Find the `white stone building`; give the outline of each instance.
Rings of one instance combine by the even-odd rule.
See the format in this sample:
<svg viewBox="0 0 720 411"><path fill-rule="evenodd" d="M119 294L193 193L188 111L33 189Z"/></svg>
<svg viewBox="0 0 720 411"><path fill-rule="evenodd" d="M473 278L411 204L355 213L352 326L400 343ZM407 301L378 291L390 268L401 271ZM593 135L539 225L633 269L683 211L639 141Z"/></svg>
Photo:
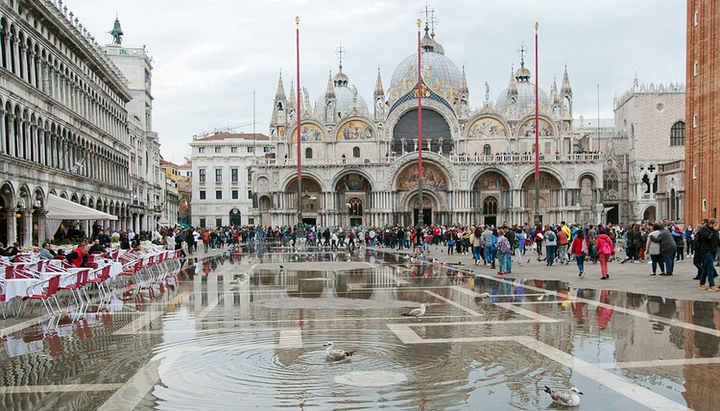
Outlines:
<svg viewBox="0 0 720 411"><path fill-rule="evenodd" d="M161 223L165 201L165 177L160 168L160 145L157 133L152 130L152 59L147 53L145 47L129 47L118 44L105 45L104 51L111 61L118 67L125 77L132 99L126 106L128 114L127 121L129 136L129 167L130 212L133 230L145 230L154 228Z"/></svg>
<svg viewBox="0 0 720 411"><path fill-rule="evenodd" d="M681 84L658 85L652 84L641 86L636 78L631 88L620 98L614 101L615 125L615 132L627 140L628 207L625 221L629 223L648 221L652 222L666 218L675 221L683 221L684 185L683 163L678 166L676 162L682 162L685 157L685 87ZM609 174L618 171L616 167L607 167L604 173ZM610 156L618 151L616 147L604 151Z"/></svg>
<svg viewBox="0 0 720 411"><path fill-rule="evenodd" d="M494 100L486 83L480 107L472 108L465 72L444 55L444 50L427 28L422 43L422 155L424 184L422 205L419 201L418 170L418 54L412 54L399 63L386 91L379 71L370 105L352 85L342 66L313 105L306 89L298 102L293 88L287 96L280 78L274 103L270 130L277 152L277 159L264 159L256 165L253 182L258 200L253 211L259 225L294 225L297 221L297 108L301 109L302 218L305 223L323 226L406 224L415 223L421 209L426 223L454 224L497 223L533 223L535 213L534 138L535 121L534 84L521 56L520 69L511 72L509 85ZM574 148L580 135L573 125L573 94L566 68L560 88L553 80L550 95L539 89L539 152L540 184L539 211L543 222L576 221L601 221L604 209L601 201L602 163L598 153L579 152Z"/></svg>
<svg viewBox="0 0 720 411"><path fill-rule="evenodd" d="M131 165L131 151L152 170L141 176L152 185L157 156L157 138L151 134L151 111L144 111L139 119L129 118L128 112L136 113L134 106L145 104L153 99L147 87L145 96L139 96L132 71L114 64L107 52L60 1L21 2L2 0L0 11L0 241L8 244L18 240L23 247L37 244L52 237L61 222L47 219L51 194L115 216L117 221L98 221L99 225L138 230L149 227L151 220L132 219L136 209L131 210L131 184L139 174L139 168ZM89 235L93 221L82 221L79 227ZM136 143L137 138L144 142L141 148ZM151 215L147 208L140 214ZM116 20L117 34L122 34Z"/></svg>
<svg viewBox="0 0 720 411"><path fill-rule="evenodd" d="M190 145L192 149L191 159L192 169L192 212L191 225L198 227L215 227L231 225L252 225L256 223L251 211L253 203L252 179L250 166L257 159L272 153L274 148L267 135L256 133L230 133L220 132L206 136L194 138Z"/></svg>

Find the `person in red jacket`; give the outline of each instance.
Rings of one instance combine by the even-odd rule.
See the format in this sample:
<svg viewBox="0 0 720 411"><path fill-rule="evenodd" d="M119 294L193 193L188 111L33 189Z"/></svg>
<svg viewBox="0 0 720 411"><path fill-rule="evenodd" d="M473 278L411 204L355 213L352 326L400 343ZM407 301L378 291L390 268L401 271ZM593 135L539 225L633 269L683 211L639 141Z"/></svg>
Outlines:
<svg viewBox="0 0 720 411"><path fill-rule="evenodd" d="M610 237L608 228L603 228L597 238L596 242L596 246L599 257L601 268L602 280L605 280L609 278L608 269L608 262L611 255L614 256L615 254L615 250L612 241Z"/></svg>
<svg viewBox="0 0 720 411"><path fill-rule="evenodd" d="M586 257L589 253L589 246L586 238L585 237L584 230L580 229L572 243L571 248L571 252L575 257L576 261L579 271L579 277L582 278L585 272L584 267L584 262Z"/></svg>
<svg viewBox="0 0 720 411"><path fill-rule="evenodd" d="M87 241L83 240L79 246L72 252L66 255L66 259L72 264L76 267L80 268L81 267L86 267L86 263L88 258L87 253Z"/></svg>

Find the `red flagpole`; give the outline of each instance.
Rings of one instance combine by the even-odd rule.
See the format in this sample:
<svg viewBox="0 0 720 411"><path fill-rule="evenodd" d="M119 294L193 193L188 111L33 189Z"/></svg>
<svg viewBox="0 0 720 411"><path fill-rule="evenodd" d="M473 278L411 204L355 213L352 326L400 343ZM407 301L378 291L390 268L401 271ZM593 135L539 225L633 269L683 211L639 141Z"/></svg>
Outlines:
<svg viewBox="0 0 720 411"><path fill-rule="evenodd" d="M539 117L538 94L538 85L539 81L538 68L538 29L539 25L537 21L535 24L535 71L536 75L535 84L535 209L534 222L536 226L541 223L541 217L539 213L539 185L540 187L539 178Z"/></svg>
<svg viewBox="0 0 720 411"><path fill-rule="evenodd" d="M418 167L418 178L422 180L422 109L422 77L421 54L421 20L418 19L418 81L417 89L418 95ZM420 205L420 206L422 210L422 205Z"/></svg>
<svg viewBox="0 0 720 411"><path fill-rule="evenodd" d="M304 228L302 220L302 191L301 168L301 109L302 101L300 97L300 91L301 87L300 82L300 57L299 34L299 16L296 16L296 49L297 97L297 106L296 110L297 122L296 132L297 146L297 200L297 217L296 236L299 238L304 235Z"/></svg>
<svg viewBox="0 0 720 411"><path fill-rule="evenodd" d="M422 160L422 151L423 147L422 142L422 85L421 36L421 20L417 19L418 31L418 83L417 87L418 99L418 204L418 227L424 227L425 223L424 218L423 181Z"/></svg>
<svg viewBox="0 0 720 411"><path fill-rule="evenodd" d="M299 31L299 15L296 18L296 57L297 89L297 108L296 112L297 116L297 173L298 185L300 184L301 174L301 138L300 134L301 122L301 103L302 101L300 95L300 66Z"/></svg>
<svg viewBox="0 0 720 411"><path fill-rule="evenodd" d="M538 66L538 27L539 25L536 21L535 26L535 71L536 75L535 84L535 148L536 146L535 155L535 179L539 181L539 118L538 95L538 85L539 81Z"/></svg>

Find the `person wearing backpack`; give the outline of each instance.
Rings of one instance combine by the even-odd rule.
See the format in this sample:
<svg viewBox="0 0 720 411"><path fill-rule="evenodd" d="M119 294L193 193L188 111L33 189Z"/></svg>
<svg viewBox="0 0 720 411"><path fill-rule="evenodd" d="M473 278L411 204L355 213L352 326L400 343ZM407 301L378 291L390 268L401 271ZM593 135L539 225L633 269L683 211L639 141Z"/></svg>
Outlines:
<svg viewBox="0 0 720 411"><path fill-rule="evenodd" d="M517 245L515 249L517 266L522 266L522 258L525 252L526 244L527 239L525 233L518 227L516 234L517 241Z"/></svg>
<svg viewBox="0 0 720 411"><path fill-rule="evenodd" d="M512 270L512 255L514 250L518 248L518 241L517 236L514 230L505 226L503 229L505 233L505 236L508 240L511 246L510 255L507 257L509 261L506 273L510 273Z"/></svg>
<svg viewBox="0 0 720 411"><path fill-rule="evenodd" d="M601 269L602 280L605 280L609 278L608 269L608 262L610 259L610 257L615 255L615 251L613 243L609 235L610 230L606 228L601 229L596 241L596 246L599 258Z"/></svg>
<svg viewBox="0 0 720 411"><path fill-rule="evenodd" d="M549 226L546 226L545 231L544 238L543 242L545 246L546 256L546 266L553 266L554 262L557 244L557 236L553 229Z"/></svg>
<svg viewBox="0 0 720 411"><path fill-rule="evenodd" d="M509 241L505 235L505 230L502 228L498 230L499 235L497 242L497 246L498 270L499 268L498 275L502 276L506 273L511 271L511 267L509 268L510 253L512 252L512 247Z"/></svg>

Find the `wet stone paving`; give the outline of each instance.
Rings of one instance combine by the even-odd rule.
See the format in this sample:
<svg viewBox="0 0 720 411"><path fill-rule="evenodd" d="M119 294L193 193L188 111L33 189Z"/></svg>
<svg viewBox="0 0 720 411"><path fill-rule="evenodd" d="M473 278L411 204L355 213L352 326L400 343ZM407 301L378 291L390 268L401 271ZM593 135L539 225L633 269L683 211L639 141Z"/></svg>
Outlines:
<svg viewBox="0 0 720 411"><path fill-rule="evenodd" d="M238 249L202 259L187 259L156 292L136 292L118 287L115 299L60 318L57 325L47 322L19 328L4 320L0 361L2 410L234 410L243 409L387 410L565 409L544 392L544 386L564 392L575 386L583 393L578 410L713 410L718 408L717 380L720 373L720 315L717 304L598 289L572 288L566 282L521 278L499 278L488 273L458 277L456 270L438 262L417 261L396 253L365 249L353 253L261 247ZM324 345L333 341L333 349L355 352L340 360L328 360ZM422 317L401 315L426 303Z"/></svg>

